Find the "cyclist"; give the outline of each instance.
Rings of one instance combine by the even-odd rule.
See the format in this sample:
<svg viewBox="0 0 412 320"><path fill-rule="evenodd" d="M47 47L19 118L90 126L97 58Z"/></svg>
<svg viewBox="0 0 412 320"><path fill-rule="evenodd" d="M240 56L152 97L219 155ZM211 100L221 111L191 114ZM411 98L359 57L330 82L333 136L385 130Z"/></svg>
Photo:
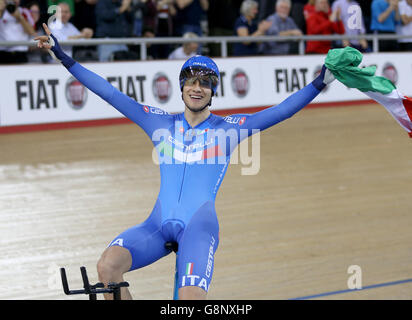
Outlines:
<svg viewBox="0 0 412 320"><path fill-rule="evenodd" d="M46 36L37 37L39 47L47 48L54 58L58 59L80 82L142 128L151 139L158 152L161 177L160 191L154 207L148 218L143 222L126 230L113 240L103 253L97 265L99 280L104 283L123 281L124 273L146 266L169 254L172 250L164 246L166 242L178 244L177 261L177 282L179 299L205 299L212 279L215 253L219 242L219 227L215 209L215 197L227 169L231 153L240 141L257 132L272 126L292 116L312 101L326 85L335 79L324 65L321 73L314 81L288 98L280 104L253 114L237 114L227 118L212 114L209 109L218 86L219 72L217 65L210 58L202 56L192 57L183 64L179 79L185 109L183 113L169 114L160 109L140 104L121 92L104 79L80 65L62 51L56 39L44 23ZM122 287L122 299L132 299L128 289Z"/></svg>

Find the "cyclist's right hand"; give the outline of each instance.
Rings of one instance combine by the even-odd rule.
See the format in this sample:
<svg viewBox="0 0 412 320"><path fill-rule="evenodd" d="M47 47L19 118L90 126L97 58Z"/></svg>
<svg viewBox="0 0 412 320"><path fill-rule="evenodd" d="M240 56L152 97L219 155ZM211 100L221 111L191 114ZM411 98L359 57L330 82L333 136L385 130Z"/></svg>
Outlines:
<svg viewBox="0 0 412 320"><path fill-rule="evenodd" d="M43 27L46 34L47 35L35 37L34 40L38 41L37 46L40 48L46 48L54 59L61 62L62 58L64 58L64 54L65 55L58 42L45 23L43 23Z"/></svg>

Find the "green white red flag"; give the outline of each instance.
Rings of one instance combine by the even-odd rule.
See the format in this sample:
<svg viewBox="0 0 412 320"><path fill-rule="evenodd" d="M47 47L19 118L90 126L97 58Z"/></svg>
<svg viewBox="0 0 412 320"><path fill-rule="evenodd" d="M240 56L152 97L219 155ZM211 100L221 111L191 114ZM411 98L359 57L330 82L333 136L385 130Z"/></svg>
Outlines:
<svg viewBox="0 0 412 320"><path fill-rule="evenodd" d="M383 106L404 129L408 132L412 139L412 98L403 95L389 79L375 75L376 70L376 66L372 66L364 68L358 67L362 60L363 56L358 50L350 47L340 49L334 49L329 51L325 61L325 66L331 71L335 78L350 88L356 88Z"/></svg>

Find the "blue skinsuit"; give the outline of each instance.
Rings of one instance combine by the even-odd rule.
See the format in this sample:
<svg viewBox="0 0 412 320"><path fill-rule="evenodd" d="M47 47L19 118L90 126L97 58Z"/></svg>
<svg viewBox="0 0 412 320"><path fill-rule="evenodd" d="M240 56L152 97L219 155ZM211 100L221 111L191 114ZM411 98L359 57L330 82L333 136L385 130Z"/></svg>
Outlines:
<svg viewBox="0 0 412 320"><path fill-rule="evenodd" d="M215 209L215 197L227 169L231 153L240 141L256 132L270 127L290 117L307 105L317 96L322 88L314 82L295 93L280 104L253 114L237 114L225 118L212 114L205 120L193 128L187 122L183 113L169 114L157 108L142 105L121 92L104 79L75 62L68 70L84 85L142 128L151 139L158 154L161 178L160 191L153 210L147 220L125 231L113 240L109 246L117 245L128 249L132 257L131 271L146 266L170 253L164 246L165 242L174 241L178 243L177 272L177 283L179 288L185 286L198 286L208 291L213 271L214 257L219 241L219 227Z"/></svg>

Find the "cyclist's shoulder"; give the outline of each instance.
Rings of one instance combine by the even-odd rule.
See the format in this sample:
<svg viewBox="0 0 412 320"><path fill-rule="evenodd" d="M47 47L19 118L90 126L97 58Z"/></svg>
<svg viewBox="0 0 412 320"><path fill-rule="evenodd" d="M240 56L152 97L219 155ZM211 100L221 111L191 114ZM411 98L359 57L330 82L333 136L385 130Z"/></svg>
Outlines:
<svg viewBox="0 0 412 320"><path fill-rule="evenodd" d="M150 121L156 122L159 124L164 124L165 122L169 122L171 123L177 120L179 120L180 114L178 113L171 113L161 108L148 105L142 103L141 107L143 111L143 113L147 116L147 120Z"/></svg>
<svg viewBox="0 0 412 320"><path fill-rule="evenodd" d="M141 110L138 112L137 123L142 127L151 135L151 132L158 129L166 129L173 125L176 119L176 115L168 112L160 108L152 106L145 104L141 104L137 107Z"/></svg>
<svg viewBox="0 0 412 320"><path fill-rule="evenodd" d="M250 116L250 114L244 114L238 113L240 114L233 114L222 116L220 116L220 120L219 123L221 126L228 127L240 127L244 125L247 120Z"/></svg>
<svg viewBox="0 0 412 320"><path fill-rule="evenodd" d="M170 113L160 108L152 106L145 104L141 104L141 107L146 114L149 115L153 115L169 117L173 117L173 114Z"/></svg>

